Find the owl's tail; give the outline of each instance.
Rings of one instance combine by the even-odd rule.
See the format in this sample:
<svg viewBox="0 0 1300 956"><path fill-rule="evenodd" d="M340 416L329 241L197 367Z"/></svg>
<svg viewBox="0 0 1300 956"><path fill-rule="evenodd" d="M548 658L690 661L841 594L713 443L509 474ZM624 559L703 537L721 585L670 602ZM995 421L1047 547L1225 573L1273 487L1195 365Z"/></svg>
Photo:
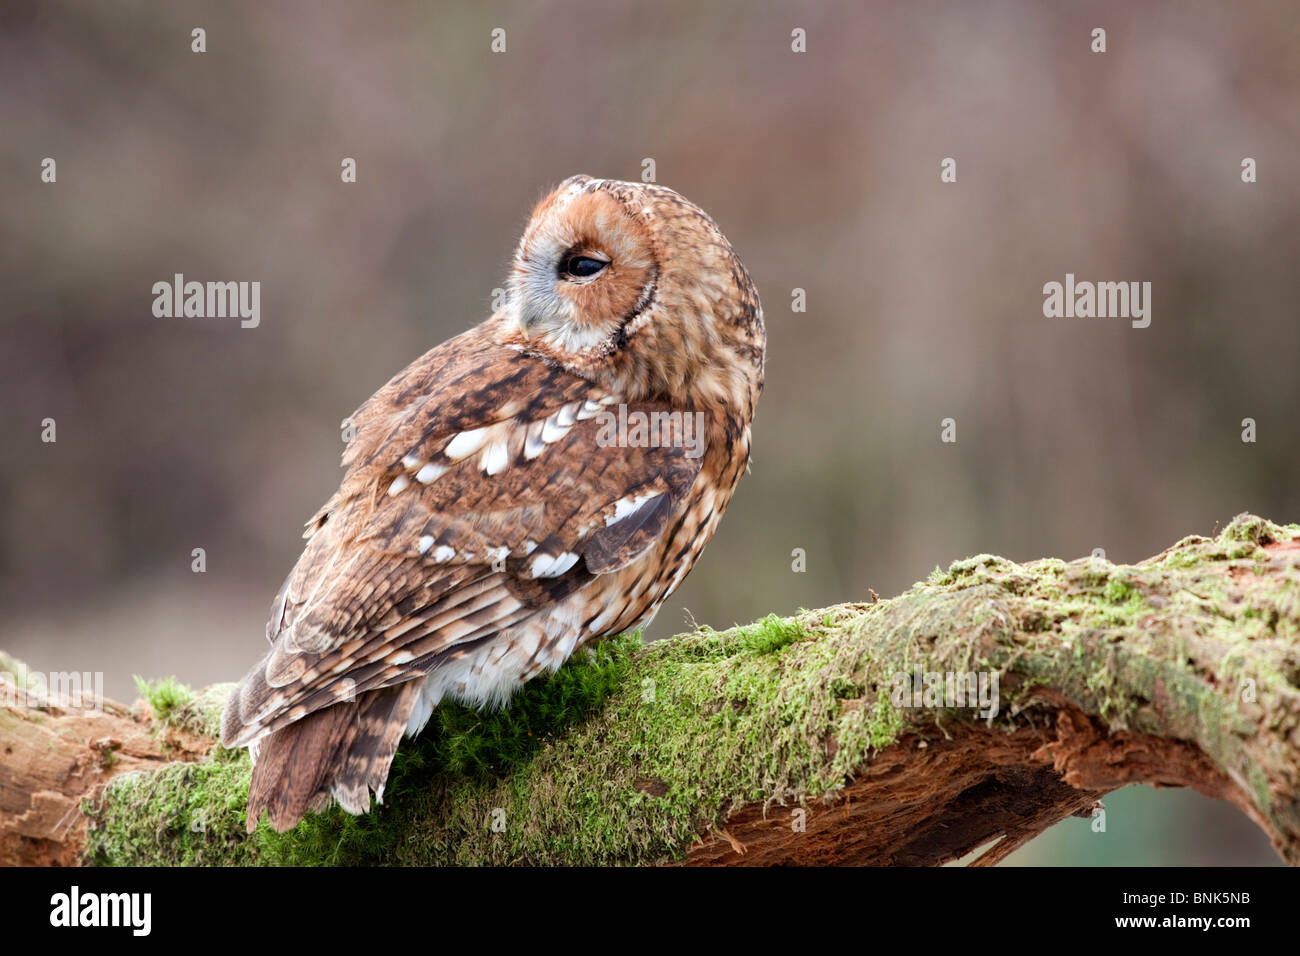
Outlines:
<svg viewBox="0 0 1300 956"><path fill-rule="evenodd" d="M296 825L307 810L324 811L332 796L348 813L359 814L370 811L372 789L380 802L395 751L420 692L421 681L413 680L396 686L362 693L354 700L330 705L274 732L258 741L248 800L247 829L252 834L264 810L273 829L282 833Z"/></svg>

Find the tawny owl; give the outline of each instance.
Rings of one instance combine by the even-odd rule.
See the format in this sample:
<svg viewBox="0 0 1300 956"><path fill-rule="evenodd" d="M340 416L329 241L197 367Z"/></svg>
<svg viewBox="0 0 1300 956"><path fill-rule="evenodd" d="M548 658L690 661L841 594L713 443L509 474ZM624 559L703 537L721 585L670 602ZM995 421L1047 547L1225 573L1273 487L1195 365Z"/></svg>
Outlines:
<svg viewBox="0 0 1300 956"><path fill-rule="evenodd" d="M763 381L765 335L759 299L749 275L710 216L665 187L574 176L537 205L518 245L503 306L483 323L431 350L382 387L346 421L356 432L342 456L346 472L339 490L307 524L305 550L274 600L267 632L272 647L242 681L223 711L222 740L227 747L250 745L255 760L248 806L250 832L264 811L279 831L334 799L351 814L370 810L372 789L379 801L399 738L418 733L445 697L477 705L502 705L526 680L559 667L577 648L645 625L689 572L713 534L750 456L751 421Z"/></svg>

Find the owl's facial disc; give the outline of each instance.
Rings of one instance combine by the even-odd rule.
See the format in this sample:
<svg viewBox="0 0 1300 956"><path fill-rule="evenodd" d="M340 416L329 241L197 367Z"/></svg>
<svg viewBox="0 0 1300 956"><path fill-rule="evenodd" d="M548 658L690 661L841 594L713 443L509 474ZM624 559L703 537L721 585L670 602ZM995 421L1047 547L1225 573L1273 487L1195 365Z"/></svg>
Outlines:
<svg viewBox="0 0 1300 956"><path fill-rule="evenodd" d="M613 352L627 345L629 324L651 303L658 270L648 226L615 197L591 180L563 186L542 202L535 211L517 251L511 278L511 308L526 339L539 341L560 354L588 355Z"/></svg>

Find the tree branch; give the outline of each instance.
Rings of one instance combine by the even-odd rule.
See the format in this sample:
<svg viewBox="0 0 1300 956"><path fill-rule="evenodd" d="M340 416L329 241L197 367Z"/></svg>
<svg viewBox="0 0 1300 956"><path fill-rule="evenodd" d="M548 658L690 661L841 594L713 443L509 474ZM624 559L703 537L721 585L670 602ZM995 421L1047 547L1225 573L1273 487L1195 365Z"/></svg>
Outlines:
<svg viewBox="0 0 1300 956"><path fill-rule="evenodd" d="M369 816L313 815L288 834L243 832L249 758L212 746L216 712L229 684L168 705L161 720L111 705L98 715L19 705L0 710L0 862L184 863L627 864L941 864L993 842L978 862L993 863L1067 815L1090 816L1102 794L1131 783L1188 787L1235 804L1264 830L1287 862L1300 863L1300 529L1242 514L1215 538L1192 536L1139 565L1118 566L1097 558L1016 563L986 555L959 561L893 600L839 606L717 633L707 629L645 646L635 637L616 638L523 689L507 711L486 713L444 704L420 739L402 744L381 806Z"/></svg>

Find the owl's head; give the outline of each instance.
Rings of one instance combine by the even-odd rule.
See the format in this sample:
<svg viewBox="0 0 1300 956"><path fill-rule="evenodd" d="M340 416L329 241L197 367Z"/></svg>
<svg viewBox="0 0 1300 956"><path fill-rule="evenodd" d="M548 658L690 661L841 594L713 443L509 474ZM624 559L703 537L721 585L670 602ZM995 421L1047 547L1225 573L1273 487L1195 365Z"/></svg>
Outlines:
<svg viewBox="0 0 1300 956"><path fill-rule="evenodd" d="M765 335L758 296L749 275L710 216L672 190L656 185L597 179L582 175L569 178L537 205L522 236L513 261L508 301L499 317L502 339L634 398L657 395L682 401L737 400L736 388L755 392L761 383Z"/></svg>

